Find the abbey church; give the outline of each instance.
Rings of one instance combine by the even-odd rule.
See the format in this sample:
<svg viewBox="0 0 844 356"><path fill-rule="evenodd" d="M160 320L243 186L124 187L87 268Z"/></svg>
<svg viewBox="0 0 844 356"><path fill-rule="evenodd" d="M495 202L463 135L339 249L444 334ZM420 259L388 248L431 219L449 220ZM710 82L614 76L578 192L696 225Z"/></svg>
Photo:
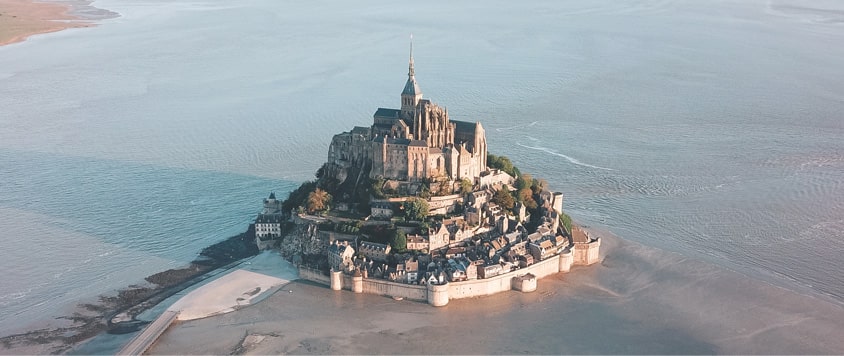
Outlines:
<svg viewBox="0 0 844 356"><path fill-rule="evenodd" d="M478 123L450 120L447 110L424 98L415 76L411 43L408 78L401 95L401 109L378 108L374 115L371 127L356 127L351 131L335 135L329 147L328 162L338 168L358 168L364 172L368 170L370 178L382 177L386 179L409 182L414 182L430 179L468 180L473 183L486 168L487 148L484 128Z"/></svg>

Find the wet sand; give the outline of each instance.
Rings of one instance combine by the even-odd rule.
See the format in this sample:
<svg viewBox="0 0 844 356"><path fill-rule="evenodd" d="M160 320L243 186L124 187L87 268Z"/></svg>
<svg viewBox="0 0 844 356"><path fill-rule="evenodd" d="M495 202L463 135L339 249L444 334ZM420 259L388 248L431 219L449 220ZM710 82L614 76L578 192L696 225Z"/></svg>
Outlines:
<svg viewBox="0 0 844 356"><path fill-rule="evenodd" d="M97 9L87 5L91 2L81 1L64 1L40 2L29 0L0 0L0 46L23 41L33 35L59 31L70 28L77 28L94 26L93 20L113 17L118 14L105 10Z"/></svg>
<svg viewBox="0 0 844 356"><path fill-rule="evenodd" d="M844 354L844 310L842 306L773 286L718 267L599 233L604 237L602 263L542 279L535 293L508 292L489 297L451 301L447 307L437 308L413 301L397 301L381 296L334 292L323 286L301 281L290 283L262 302L227 314L174 324L148 353L155 354L326 354L556 354L589 353L612 354Z"/></svg>
<svg viewBox="0 0 844 356"><path fill-rule="evenodd" d="M163 271L147 277L143 285L132 285L120 290L115 294L100 295L99 300L80 304L66 316L50 321L41 321L24 328L20 333L0 336L0 354L62 354L81 346L87 345L97 338L104 337L105 333L126 335L127 337L107 338L106 352L96 353L113 353L120 349L122 344L129 341L127 332L135 332L145 324L144 320L138 320L136 317L176 294L199 283L226 273L229 269L259 252L253 242L254 232L251 228L246 232L214 244L202 250L199 257L186 267ZM261 298L265 293L257 293L243 298L251 301L260 294ZM197 308L215 307L214 303L197 304ZM262 289L268 289L272 286L259 284ZM227 308L216 305L216 311ZM286 277L292 273L282 273ZM97 344L98 350L104 346Z"/></svg>

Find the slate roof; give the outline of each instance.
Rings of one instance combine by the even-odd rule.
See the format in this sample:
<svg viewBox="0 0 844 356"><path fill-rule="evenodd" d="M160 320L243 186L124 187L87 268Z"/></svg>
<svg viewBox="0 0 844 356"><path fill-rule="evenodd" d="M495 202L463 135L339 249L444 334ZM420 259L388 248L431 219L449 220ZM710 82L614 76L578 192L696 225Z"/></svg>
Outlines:
<svg viewBox="0 0 844 356"><path fill-rule="evenodd" d="M382 108L378 108L374 115L374 117L396 118L398 118L401 112L400 110L396 109Z"/></svg>
<svg viewBox="0 0 844 356"><path fill-rule="evenodd" d="M475 130L476 123L462 121L454 120L450 120L450 122L455 124L456 126L456 131L474 134Z"/></svg>
<svg viewBox="0 0 844 356"><path fill-rule="evenodd" d="M405 86L402 92L402 95L414 95L421 94L422 92L417 82L416 81L414 76L410 76L407 81Z"/></svg>

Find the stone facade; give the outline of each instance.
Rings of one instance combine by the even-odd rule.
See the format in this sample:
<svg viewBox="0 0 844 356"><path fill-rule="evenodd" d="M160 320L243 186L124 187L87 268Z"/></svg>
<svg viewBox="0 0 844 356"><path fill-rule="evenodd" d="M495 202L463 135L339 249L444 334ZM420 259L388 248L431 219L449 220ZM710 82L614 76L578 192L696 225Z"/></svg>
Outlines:
<svg viewBox="0 0 844 356"><path fill-rule="evenodd" d="M282 236L282 225L284 220L281 213L281 201L277 200L274 193L271 193L269 197L263 200L263 208L262 213L257 216L254 224L255 228L255 236L256 244L259 249L267 249L273 246L276 241Z"/></svg>
<svg viewBox="0 0 844 356"><path fill-rule="evenodd" d="M466 179L474 183L486 168L487 146L484 129L480 123L451 120L446 109L422 97L421 89L416 81L411 50L408 78L401 96L401 109L378 108L373 117L373 124L369 127L356 127L350 131L335 135L329 147L328 162L340 172L345 168L355 167L364 171L369 170L370 178L382 177L388 179L413 182L447 178L453 180Z"/></svg>

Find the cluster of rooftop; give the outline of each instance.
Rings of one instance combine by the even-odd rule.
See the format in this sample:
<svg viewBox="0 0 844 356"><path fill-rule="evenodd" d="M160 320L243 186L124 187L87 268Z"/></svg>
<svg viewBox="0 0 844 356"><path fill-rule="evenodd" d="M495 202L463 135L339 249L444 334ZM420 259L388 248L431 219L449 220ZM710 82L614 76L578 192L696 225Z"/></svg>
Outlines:
<svg viewBox="0 0 844 356"><path fill-rule="evenodd" d="M255 222L256 241L263 248L281 240L282 251L292 251L292 259L322 273L364 280L378 280L410 286L442 286L452 283L497 279L510 273L523 282L528 274L535 278L533 265L553 258L562 261L554 271L568 271L570 264L592 264L598 260L599 239L593 239L572 223L563 212L563 193L549 191L546 183L522 173L506 157L487 154L485 133L481 124L451 120L446 110L423 98L416 80L411 46L408 78L401 95L401 109L377 109L371 127L360 127L334 136L329 148L328 160L316 173L317 180L305 183L281 203L272 193L264 202L264 209ZM281 236L286 221L292 222L299 234L307 237L307 242ZM331 277L332 288L342 283L343 278ZM306 244L320 246L316 249L294 248Z"/></svg>

